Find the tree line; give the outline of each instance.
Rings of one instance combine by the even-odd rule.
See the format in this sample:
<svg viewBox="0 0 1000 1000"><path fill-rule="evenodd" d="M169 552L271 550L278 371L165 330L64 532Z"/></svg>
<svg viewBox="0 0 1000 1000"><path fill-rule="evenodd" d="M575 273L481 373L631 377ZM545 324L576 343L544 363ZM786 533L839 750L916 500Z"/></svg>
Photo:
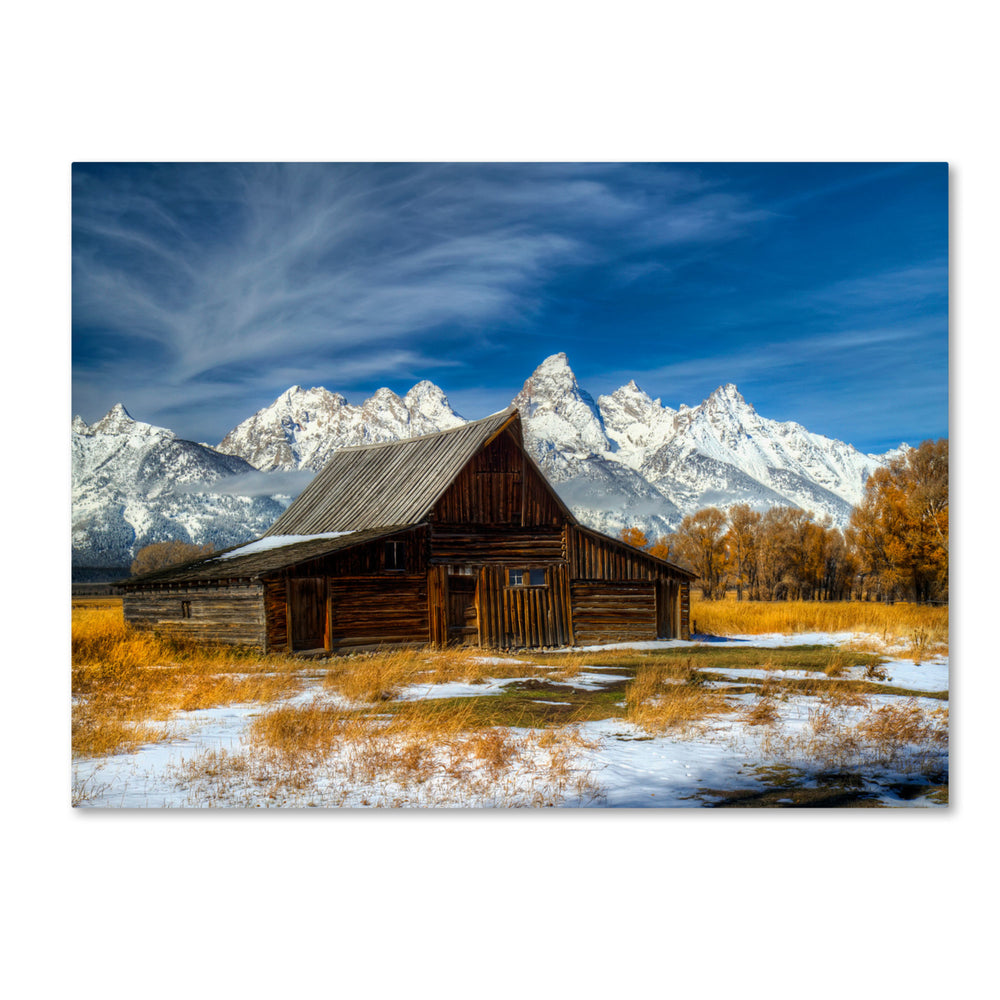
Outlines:
<svg viewBox="0 0 1000 1000"><path fill-rule="evenodd" d="M724 510L710 506L685 517L675 532L652 541L636 528L625 528L621 539L669 561L685 564L696 573L704 600L721 599L731 587L739 600L881 600L948 601L948 440L926 441L896 458L868 478L861 503L853 509L847 528L835 528L829 515L820 518L797 507L777 507L761 512L741 503Z"/></svg>

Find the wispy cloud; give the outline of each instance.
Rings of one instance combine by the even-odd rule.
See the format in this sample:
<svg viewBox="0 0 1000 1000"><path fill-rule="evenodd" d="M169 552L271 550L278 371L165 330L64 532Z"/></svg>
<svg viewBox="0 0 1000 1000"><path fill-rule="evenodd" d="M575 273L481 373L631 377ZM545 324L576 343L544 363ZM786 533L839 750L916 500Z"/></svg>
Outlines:
<svg viewBox="0 0 1000 1000"><path fill-rule="evenodd" d="M633 378L653 384L702 381L715 385L740 378L756 378L762 376L779 379L790 369L809 368L811 374L816 374L814 365L837 355L860 352L859 364L867 353L889 349L895 358L900 343L913 341L923 335L933 333L932 324L926 323L904 327L842 331L791 340L768 341L748 337L742 349L706 354L627 374L624 370L613 373L609 378Z"/></svg>
<svg viewBox="0 0 1000 1000"><path fill-rule="evenodd" d="M78 409L103 395L142 392L160 413L225 406L228 399L324 378L340 389L369 377L379 380L467 364L470 345L486 345L497 330L526 327L545 308L551 281L596 265L625 283L652 274L670 280L673 271L655 256L657 248L731 240L764 217L745 197L705 182L695 170L621 165L193 165L76 169L74 180L74 389Z"/></svg>
<svg viewBox="0 0 1000 1000"><path fill-rule="evenodd" d="M229 365L266 363L296 355L349 360L427 329L452 324L475 324L516 314L519 301L543 277L546 268L569 258L578 248L573 240L549 233L528 233L500 226L472 236L440 225L432 203L416 222L398 218L408 210L376 187L366 191L342 190L335 177L320 170L307 185L294 171L246 176L232 232L222 239L203 241L193 260L184 252L158 245L146 216L129 211L115 213L122 221L108 222L107 195L100 206L101 224L91 222L86 201L77 207L78 248L75 257L75 319L78 324L152 342L159 347L173 380L183 381ZM175 214L182 215L197 192L184 192Z"/></svg>
<svg viewBox="0 0 1000 1000"><path fill-rule="evenodd" d="M876 307L891 305L917 306L932 298L940 299L948 294L948 267L946 262L930 262L904 268L887 271L872 275L838 281L804 296L802 302L813 306L826 305L839 308Z"/></svg>
<svg viewBox="0 0 1000 1000"><path fill-rule="evenodd" d="M260 497L271 496L297 496L312 480L314 473L303 470L267 472L260 471L227 477L209 482L196 482L176 485L175 492L189 494L207 493L238 496Z"/></svg>

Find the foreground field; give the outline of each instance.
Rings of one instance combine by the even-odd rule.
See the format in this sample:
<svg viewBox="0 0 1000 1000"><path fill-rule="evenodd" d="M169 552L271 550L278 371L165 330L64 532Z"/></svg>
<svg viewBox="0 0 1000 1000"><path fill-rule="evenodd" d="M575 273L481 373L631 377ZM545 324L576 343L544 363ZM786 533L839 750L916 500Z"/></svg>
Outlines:
<svg viewBox="0 0 1000 1000"><path fill-rule="evenodd" d="M314 661L170 644L127 630L113 601L74 607L73 726L73 801L81 806L582 806L933 805L947 802L948 663L940 648L942 636L916 643L908 632L706 636L695 642L638 643L625 648L500 656L414 650ZM932 635L933 622L910 625Z"/></svg>

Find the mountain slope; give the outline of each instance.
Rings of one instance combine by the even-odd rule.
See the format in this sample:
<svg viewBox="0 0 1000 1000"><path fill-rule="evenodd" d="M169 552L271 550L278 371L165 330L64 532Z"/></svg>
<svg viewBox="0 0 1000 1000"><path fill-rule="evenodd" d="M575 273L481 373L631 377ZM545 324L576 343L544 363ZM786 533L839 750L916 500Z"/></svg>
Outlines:
<svg viewBox="0 0 1000 1000"><path fill-rule="evenodd" d="M719 387L699 406L670 411L649 400L639 427L649 428L644 437L622 414L627 412L617 397L629 387L600 400L606 423L629 442L628 461L686 513L710 505L728 506L737 501L759 506L793 505L831 516L837 524L845 524L852 506L860 501L867 476L885 460L882 456L864 455L846 443L811 433L796 423L775 421L760 417L732 383Z"/></svg>
<svg viewBox="0 0 1000 1000"><path fill-rule="evenodd" d="M585 524L615 535L624 527L640 523L648 533L664 534L681 519L675 504L652 485L639 473L618 460L605 430L604 420L592 397L580 387L563 352L545 359L526 381L511 404L520 411L526 448L549 478L564 501Z"/></svg>
<svg viewBox="0 0 1000 1000"><path fill-rule="evenodd" d="M120 403L91 427L77 416L72 427L72 533L74 566L126 566L144 544L173 539L224 546L243 541L265 530L284 509L284 503L265 497L237 496L204 491L204 485L242 475L256 475L256 471L240 458L221 454L206 446L177 438L171 431L133 420Z"/></svg>

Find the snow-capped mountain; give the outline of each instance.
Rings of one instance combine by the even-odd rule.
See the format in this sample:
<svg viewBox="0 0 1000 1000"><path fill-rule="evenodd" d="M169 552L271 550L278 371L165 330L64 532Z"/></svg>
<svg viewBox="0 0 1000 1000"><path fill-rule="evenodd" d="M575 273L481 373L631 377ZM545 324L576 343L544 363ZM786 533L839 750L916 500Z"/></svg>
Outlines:
<svg viewBox="0 0 1000 1000"><path fill-rule="evenodd" d="M260 470L321 469L336 448L407 438L457 426L466 422L453 411L443 391L431 382L422 380L402 398L387 388L381 389L359 406L351 406L342 395L317 386L308 390L294 385L272 403L230 431L218 446L219 452L240 457Z"/></svg>
<svg viewBox="0 0 1000 1000"><path fill-rule="evenodd" d="M623 527L638 524L656 535L664 534L680 521L681 515L676 506L633 468L618 460L606 431L604 418L591 396L580 387L563 352L546 359L526 381L512 403L521 414L525 444L564 501L583 522L599 530L617 534Z"/></svg>
<svg viewBox="0 0 1000 1000"><path fill-rule="evenodd" d="M261 534L279 515L287 504L267 497L233 495L203 491L204 486L229 477L259 474L242 459L222 454L206 446L178 438L169 430L133 420L121 404L117 404L99 421L89 426L78 416L72 426L72 537L74 566L119 567L128 565L140 547L155 542L177 539L199 543L212 542L218 549Z"/></svg>
<svg viewBox="0 0 1000 1000"><path fill-rule="evenodd" d="M686 513L710 505L726 507L741 501L760 507L791 505L814 511L818 515L829 514L837 524L846 524L852 506L860 501L867 478L887 457L863 454L849 444L809 432L797 423L776 421L760 417L732 383L720 387L696 407L681 406L677 412L661 406L631 382L610 396L600 396L599 404L609 435L620 444L619 458L635 468Z"/></svg>
<svg viewBox="0 0 1000 1000"><path fill-rule="evenodd" d="M732 384L723 385L697 406L672 409L642 391L634 380L596 401L579 385L564 353L545 358L512 401L521 412L526 446L565 501L585 524L616 535L624 526L637 526L654 538L675 529L684 515L709 505L724 507L743 501L762 510L777 505L798 505L843 526L862 495L867 476L900 450L869 456L845 443L810 432L798 424L762 418ZM134 421L119 404L92 427L77 417L73 425L73 540L75 565L125 565L145 543L175 538L224 546L247 541L261 534L282 511L288 497L239 495L239 488L206 492L204 485L250 473L320 469L336 448L400 439L464 424L439 386L422 380L402 397L383 387L358 407L324 388L294 386L227 434L217 449L176 438L171 431Z"/></svg>

